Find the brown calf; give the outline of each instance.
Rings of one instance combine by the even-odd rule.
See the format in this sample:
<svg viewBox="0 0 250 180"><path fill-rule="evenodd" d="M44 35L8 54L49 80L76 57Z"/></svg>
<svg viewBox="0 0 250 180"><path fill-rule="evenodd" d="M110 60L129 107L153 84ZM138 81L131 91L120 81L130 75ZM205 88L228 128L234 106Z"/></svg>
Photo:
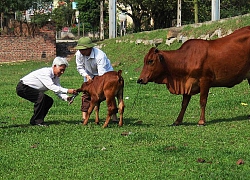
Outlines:
<svg viewBox="0 0 250 180"><path fill-rule="evenodd" d="M100 103L105 100L106 100L108 109L106 120L103 126L104 128L107 127L109 122L112 115L117 113L119 109L119 113L120 115L119 122L119 126L123 126L123 118L124 106L123 95L124 81L122 75L121 77L122 70L117 71L119 72L113 71L108 72L101 76L96 76L93 80L86 82L82 84L81 88L77 89L77 92L81 92L85 93L89 95L91 99L90 102L90 106L86 114L86 118L82 124L87 125L90 115L95 107L96 114L95 121L96 124L99 124L99 113ZM117 106L115 96L117 98L118 102L118 109Z"/></svg>

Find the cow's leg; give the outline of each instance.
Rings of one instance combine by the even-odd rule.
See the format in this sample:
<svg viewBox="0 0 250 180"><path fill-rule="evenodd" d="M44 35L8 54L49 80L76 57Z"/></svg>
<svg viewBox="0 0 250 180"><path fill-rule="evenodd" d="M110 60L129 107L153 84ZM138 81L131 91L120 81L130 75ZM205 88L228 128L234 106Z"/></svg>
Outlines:
<svg viewBox="0 0 250 180"><path fill-rule="evenodd" d="M207 102L208 95L209 91L209 83L205 82L207 83L200 83L201 87L200 85L200 106L201 110L200 119L198 122L198 125L205 125L205 110Z"/></svg>
<svg viewBox="0 0 250 180"><path fill-rule="evenodd" d="M99 115L100 103L98 103L95 107L95 116L96 114L95 119L95 123L99 125Z"/></svg>
<svg viewBox="0 0 250 180"><path fill-rule="evenodd" d="M86 113L85 120L84 118L83 125L87 125L88 121L93 110L95 106L95 104L94 103L90 103L90 105L87 112Z"/></svg>
<svg viewBox="0 0 250 180"><path fill-rule="evenodd" d="M120 128L123 124L123 119L124 107L125 107L123 99L121 99L120 101L119 99L119 104L118 105L120 117L119 122L119 123Z"/></svg>
<svg viewBox="0 0 250 180"><path fill-rule="evenodd" d="M184 115L187 107L190 101L191 97L191 95L188 95L184 94L183 97L182 101L182 105L181 110L177 118L177 120L172 124L176 126L181 124L183 120Z"/></svg>
<svg viewBox="0 0 250 180"><path fill-rule="evenodd" d="M117 113L117 108L116 104L115 97L111 97L113 98L107 98L106 101L107 102L108 110L107 116L105 122L103 126L103 128L107 127L112 115L116 113Z"/></svg>

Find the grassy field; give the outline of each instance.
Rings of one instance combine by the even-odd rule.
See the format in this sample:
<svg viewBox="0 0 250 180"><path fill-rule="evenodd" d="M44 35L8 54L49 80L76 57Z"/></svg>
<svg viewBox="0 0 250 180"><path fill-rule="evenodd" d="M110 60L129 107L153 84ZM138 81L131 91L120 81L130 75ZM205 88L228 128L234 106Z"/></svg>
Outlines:
<svg viewBox="0 0 250 180"><path fill-rule="evenodd" d="M146 86L135 84L143 64L143 58L151 46L139 45L132 43L115 43L115 39L100 42L106 45L103 49L114 64L115 70L122 69L125 81L124 98L126 107L124 117L125 122L123 127L110 123L108 128L104 129L100 126L94 124L94 118L93 113L87 126L80 125L81 116L80 105L80 95L76 98L73 104L69 105L58 98L53 93L47 92L54 98L54 104L45 120L51 125L47 127L29 126L29 120L32 114L33 108L31 103L17 96L15 92L15 88L20 78L33 70L46 66L51 66L51 62L29 62L0 64L0 95L1 99L0 106L0 179L109 179L116 180L147 179L188 179L249 179L250 159L250 122L248 118L250 102L250 95L249 86L246 80L232 88L214 88L210 90L206 112L207 125L203 127L197 126L200 112L199 105L199 95L193 96L186 112L183 125L177 127L171 126L177 117L180 110L182 96L171 95L164 85L150 83ZM80 88L82 79L76 70L75 60L71 58L69 67L61 78L61 85L68 88ZM129 39L144 37L150 39L156 37L166 37L166 31L161 30L145 34L141 33L122 37ZM106 116L106 105L104 101L101 106L100 116L102 125ZM158 49L177 49L181 44L177 43L170 47L163 44ZM236 163L241 159L245 162L240 165ZM242 24L250 24L247 18Z"/></svg>

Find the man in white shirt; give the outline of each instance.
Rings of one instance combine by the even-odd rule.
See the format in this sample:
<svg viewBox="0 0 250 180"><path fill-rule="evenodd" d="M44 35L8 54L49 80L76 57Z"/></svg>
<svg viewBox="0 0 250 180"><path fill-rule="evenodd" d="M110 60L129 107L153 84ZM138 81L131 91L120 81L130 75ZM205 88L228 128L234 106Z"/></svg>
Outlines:
<svg viewBox="0 0 250 180"><path fill-rule="evenodd" d="M44 123L44 119L47 114L53 103L53 99L49 96L43 93L48 90L52 90L57 96L63 100L67 101L71 100L67 93L71 94L75 94L77 93L75 89L70 89L64 88L60 86L60 81L59 77L64 73L68 64L67 59L60 57L56 57L53 62L52 67L46 67L36 70L21 78L16 88L17 95L33 103L34 103L34 113L30 120L30 125L48 126Z"/></svg>
<svg viewBox="0 0 250 180"><path fill-rule="evenodd" d="M93 43L89 37L83 37L78 40L77 46L74 48L78 50L75 55L76 55L76 60L77 70L79 73L83 78L84 82L91 80L96 76L100 76L109 71L113 71L113 68L110 61L107 57L105 53L99 49L93 46L97 45ZM90 98L87 94L83 94L82 99L82 105L81 107L83 121L85 118L87 110L88 112ZM113 116L113 121L117 121L117 120L116 116Z"/></svg>

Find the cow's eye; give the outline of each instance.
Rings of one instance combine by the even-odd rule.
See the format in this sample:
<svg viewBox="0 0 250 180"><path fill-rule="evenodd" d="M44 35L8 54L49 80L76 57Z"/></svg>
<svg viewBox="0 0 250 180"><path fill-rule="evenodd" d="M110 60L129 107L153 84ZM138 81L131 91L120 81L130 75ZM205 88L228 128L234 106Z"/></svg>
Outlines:
<svg viewBox="0 0 250 180"><path fill-rule="evenodd" d="M153 60L148 60L147 64L149 65L153 64Z"/></svg>

